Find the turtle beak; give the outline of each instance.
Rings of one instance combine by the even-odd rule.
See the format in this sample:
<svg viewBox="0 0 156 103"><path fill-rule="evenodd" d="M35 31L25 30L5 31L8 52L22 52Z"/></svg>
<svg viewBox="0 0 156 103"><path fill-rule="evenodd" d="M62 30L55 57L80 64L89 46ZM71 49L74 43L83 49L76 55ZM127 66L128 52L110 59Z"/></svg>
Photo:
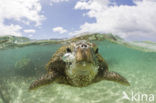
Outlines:
<svg viewBox="0 0 156 103"><path fill-rule="evenodd" d="M76 53L76 60L77 64L79 62L85 62L92 63L93 62L93 58L91 49L90 48L86 48L88 47L84 45L85 46L78 47Z"/></svg>

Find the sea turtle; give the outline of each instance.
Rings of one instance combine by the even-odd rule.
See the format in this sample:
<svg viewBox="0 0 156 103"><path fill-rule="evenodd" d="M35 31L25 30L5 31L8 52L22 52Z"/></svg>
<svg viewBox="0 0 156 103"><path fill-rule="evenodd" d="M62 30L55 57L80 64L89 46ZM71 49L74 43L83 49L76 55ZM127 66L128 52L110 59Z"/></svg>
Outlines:
<svg viewBox="0 0 156 103"><path fill-rule="evenodd" d="M47 70L47 73L39 78L39 79L35 81L30 85L29 89L31 90L44 85L49 84L55 81L60 83L64 83L72 86L81 87L89 85L89 84L97 82L101 80L108 80L118 82L122 84L129 85L130 85L128 81L122 76L119 74L115 72L109 72L108 70L108 66L104 59L103 58L98 52L99 50L96 44L90 42L85 40L80 40L82 41L76 41L63 46L57 50L55 54L53 55L51 59L46 66Z"/></svg>

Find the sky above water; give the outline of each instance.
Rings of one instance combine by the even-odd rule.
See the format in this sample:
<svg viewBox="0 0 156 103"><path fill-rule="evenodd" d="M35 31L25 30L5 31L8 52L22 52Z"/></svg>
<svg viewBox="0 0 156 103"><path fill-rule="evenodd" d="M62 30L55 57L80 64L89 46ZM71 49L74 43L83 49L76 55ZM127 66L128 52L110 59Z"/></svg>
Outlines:
<svg viewBox="0 0 156 103"><path fill-rule="evenodd" d="M40 39L63 38L67 38L76 35L86 33L111 33L120 36L126 40L133 41L137 41L148 40L156 42L156 28L155 30L156 24L156 0L0 0L0 36L9 35L20 36L24 36L35 39Z"/></svg>

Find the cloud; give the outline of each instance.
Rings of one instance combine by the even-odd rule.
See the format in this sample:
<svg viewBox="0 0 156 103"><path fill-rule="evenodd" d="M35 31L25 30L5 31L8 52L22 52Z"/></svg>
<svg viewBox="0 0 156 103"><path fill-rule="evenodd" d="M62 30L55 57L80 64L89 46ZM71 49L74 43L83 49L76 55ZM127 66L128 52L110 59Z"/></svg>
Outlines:
<svg viewBox="0 0 156 103"><path fill-rule="evenodd" d="M26 30L22 30L26 33L35 33L37 31L33 29L24 29Z"/></svg>
<svg viewBox="0 0 156 103"><path fill-rule="evenodd" d="M30 23L34 23L35 26L37 26L41 25L41 23L45 18L44 16L40 14L41 9L40 0L0 0L0 35L11 35L20 36L22 35L21 31L22 27L20 25L8 24L6 26L5 22L6 18L8 20L12 20L29 25Z"/></svg>
<svg viewBox="0 0 156 103"><path fill-rule="evenodd" d="M76 33L89 32L111 33L118 35L121 37L125 38L127 40L155 40L156 42L156 28L155 30L156 24L156 2L153 0L134 0L135 5L131 6L127 5L119 5L121 6L116 5L108 0L90 0L86 1L82 0L84 1L80 1L75 5L75 9L84 10L86 10L86 15L91 18L95 18L97 22L93 23L89 23L87 22L80 26L80 30L78 31L76 31Z"/></svg>
<svg viewBox="0 0 156 103"><path fill-rule="evenodd" d="M21 36L21 32L19 31L23 28L21 26L12 24L8 26L1 24L0 25L0 36L8 35Z"/></svg>
<svg viewBox="0 0 156 103"><path fill-rule="evenodd" d="M70 1L68 0L49 0L54 3L65 2Z"/></svg>
<svg viewBox="0 0 156 103"><path fill-rule="evenodd" d="M46 4L51 6L55 3L57 3L68 2L70 0L39 0L44 4Z"/></svg>
<svg viewBox="0 0 156 103"><path fill-rule="evenodd" d="M68 32L67 31L67 30L61 27L56 27L52 29L54 31L52 32L57 32L61 34Z"/></svg>

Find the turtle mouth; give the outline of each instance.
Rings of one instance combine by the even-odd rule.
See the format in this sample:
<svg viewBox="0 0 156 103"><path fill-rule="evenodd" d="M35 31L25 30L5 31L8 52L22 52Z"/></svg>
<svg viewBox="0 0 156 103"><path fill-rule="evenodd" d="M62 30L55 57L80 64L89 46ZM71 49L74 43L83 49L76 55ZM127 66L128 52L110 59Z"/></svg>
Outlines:
<svg viewBox="0 0 156 103"><path fill-rule="evenodd" d="M76 65L84 67L88 65L92 65L94 63L90 62L83 61L79 61L75 63L73 62L67 62L67 65L72 66L72 65Z"/></svg>
<svg viewBox="0 0 156 103"><path fill-rule="evenodd" d="M91 64L93 62L89 61L78 61L75 63L79 64L83 64L81 65L88 63L86 64Z"/></svg>

